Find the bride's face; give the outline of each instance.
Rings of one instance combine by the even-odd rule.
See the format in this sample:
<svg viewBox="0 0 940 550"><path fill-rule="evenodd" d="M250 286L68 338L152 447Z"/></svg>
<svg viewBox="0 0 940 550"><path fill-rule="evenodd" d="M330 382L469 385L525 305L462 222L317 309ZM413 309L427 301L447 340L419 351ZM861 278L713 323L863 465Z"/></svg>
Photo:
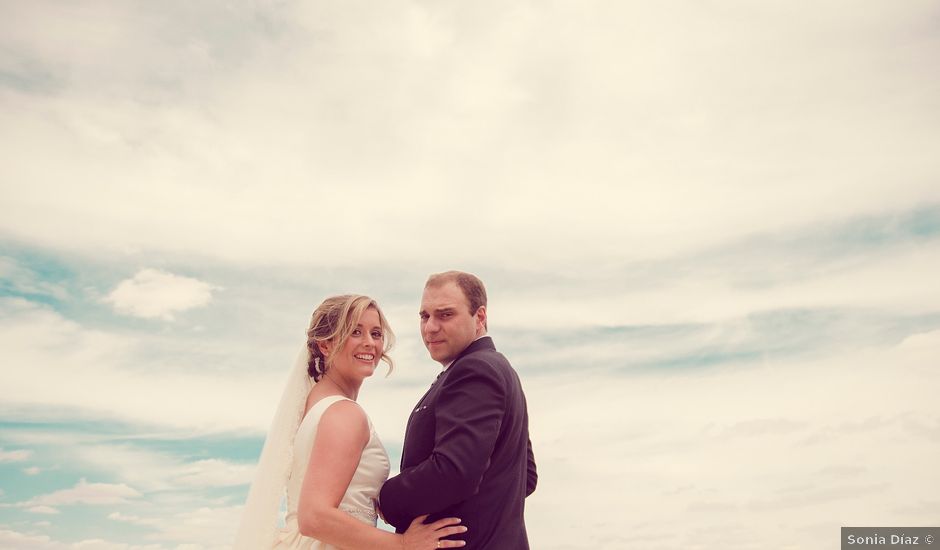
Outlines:
<svg viewBox="0 0 940 550"><path fill-rule="evenodd" d="M369 307L361 316L338 356L334 357L332 368L337 369L339 374L356 377L364 377L372 375L384 350L384 335L377 309Z"/></svg>

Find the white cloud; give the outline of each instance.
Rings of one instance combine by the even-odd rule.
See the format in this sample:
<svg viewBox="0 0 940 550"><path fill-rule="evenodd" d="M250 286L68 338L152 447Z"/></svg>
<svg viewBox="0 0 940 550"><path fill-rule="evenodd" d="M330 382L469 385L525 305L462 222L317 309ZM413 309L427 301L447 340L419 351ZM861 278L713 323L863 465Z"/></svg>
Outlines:
<svg viewBox="0 0 940 550"><path fill-rule="evenodd" d="M73 488L60 490L55 492L35 497L21 504L23 506L58 506L79 504L98 505L124 503L142 496L140 492L124 484L96 483L90 483L82 478Z"/></svg>
<svg viewBox="0 0 940 550"><path fill-rule="evenodd" d="M210 508L206 507L180 513L170 517L159 534L160 540L174 541L183 544L198 544L207 549L217 549L230 548L235 532L234 526L239 524L242 506L232 507Z"/></svg>
<svg viewBox="0 0 940 550"><path fill-rule="evenodd" d="M26 475L35 476L33 475L38 475L42 471L40 467L32 466L34 467L30 467L23 469L23 471Z"/></svg>
<svg viewBox="0 0 940 550"><path fill-rule="evenodd" d="M18 550L171 550L159 545L137 545L110 542L102 539L89 539L74 543L68 543L57 541L45 535L36 535L0 529L0 548L14 548Z"/></svg>
<svg viewBox="0 0 940 550"><path fill-rule="evenodd" d="M120 512L114 512L108 515L108 519L139 525L158 525L162 522L158 519L152 518L143 518L139 516L124 514Z"/></svg>
<svg viewBox="0 0 940 550"><path fill-rule="evenodd" d="M213 487L243 485L250 483L253 478L254 467L250 465L236 464L226 461L217 459L205 459L179 466L173 482L184 486L197 487Z"/></svg>
<svg viewBox="0 0 940 550"><path fill-rule="evenodd" d="M49 536L42 535L32 535L9 530L0 529L0 547L7 548L15 548L18 550L64 550L66 545L53 541Z"/></svg>
<svg viewBox="0 0 940 550"><path fill-rule="evenodd" d="M33 451L29 450L20 450L6 451L2 448L0 448L0 463L13 462L19 462L27 460L33 455Z"/></svg>
<svg viewBox="0 0 940 550"><path fill-rule="evenodd" d="M836 259L807 259L817 252L799 249L779 250L769 259L761 248L772 243L772 238L705 253L699 256L669 258L656 262L607 267L557 281L533 282L525 288L490 288L491 326L496 330L503 326L538 330L592 326L648 325L725 322L759 312L794 309L836 309L915 313L930 313L933 309L933 280L940 271L940 242L902 243L873 251L847 253ZM785 266L784 273L771 273L775 266Z"/></svg>
<svg viewBox="0 0 940 550"><path fill-rule="evenodd" d="M471 257L501 265L585 266L609 256L631 259L670 255L757 231L776 231L860 213L909 208L940 199L934 180L939 164L921 145L935 141L933 75L916 62L932 59L933 41L917 30L933 9L929 1L906 2L868 15L839 0L806 16L783 2L715 10L692 2L676 7L628 4L506 6L483 2L464 7L398 2L376 9L324 3L235 10L211 3L191 10L213 14L214 25L168 25L179 5L142 16L134 8L21 6L3 41L14 59L32 60L62 81L58 95L6 90L0 142L10 154L0 181L21 182L5 203L0 231L43 245L99 254L162 251L260 264L344 265L363 261L347 224L351 214L358 222L355 234L385 236L368 255L377 261L426 262L461 262ZM58 34L38 22L74 19L101 22L93 41L65 39L90 31L81 25ZM82 186L62 186L79 175Z"/></svg>
<svg viewBox="0 0 940 550"><path fill-rule="evenodd" d="M940 346L940 330L919 333L906 337L899 346L900 351L905 354L906 358L911 361L928 368L936 365L937 357L936 353Z"/></svg>
<svg viewBox="0 0 940 550"><path fill-rule="evenodd" d="M77 550L164 550L164 547L157 545L135 545L124 543L117 543L108 541L101 539L88 539L70 545L70 548Z"/></svg>
<svg viewBox="0 0 940 550"><path fill-rule="evenodd" d="M145 318L157 318L171 320L175 313L207 305L212 297L212 291L217 288L207 283L191 278L177 275L154 269L143 269L132 278L121 282L107 297L106 301L112 304L119 313Z"/></svg>
<svg viewBox="0 0 940 550"><path fill-rule="evenodd" d="M233 374L221 381L215 372L197 369L171 369L165 364L141 370L142 343L129 336L90 330L46 308L20 300L0 298L0 341L7 364L30 365L28 369L0 369L0 395L5 406L44 407L49 415L63 408L81 411L85 414L192 430L215 429L244 429L263 430L279 397L284 373L273 377L265 373ZM174 395L174 407L166 407L166 398ZM63 379L69 380L69 384L60 384Z"/></svg>
<svg viewBox="0 0 940 550"><path fill-rule="evenodd" d="M149 451L125 445L87 444L68 445L64 450L78 463L97 472L106 473L145 491L161 491L172 490L195 491L208 488L246 485L251 482L255 465L238 464L218 459L207 459L188 462L174 455Z"/></svg>
<svg viewBox="0 0 940 550"><path fill-rule="evenodd" d="M71 433L20 431L9 436L13 439L42 445L48 452L58 456L69 456L73 467L97 476L107 476L144 493L198 493L205 489L244 486L253 480L254 464L243 464L215 458L210 459L190 460L172 453L155 451L127 443L117 444L111 443L111 436L77 435ZM180 433L174 431L161 434L150 434L145 437L161 440L178 438Z"/></svg>
<svg viewBox="0 0 940 550"><path fill-rule="evenodd" d="M540 473L540 486L527 503L527 521L533 548L558 549L642 547L651 549L685 547L757 548L774 547L824 548L840 525L910 524L928 522L935 512L930 491L940 480L930 461L940 440L940 410L931 394L940 377L936 368L922 368L921 354L911 355L904 345L888 350L863 349L812 361L758 363L749 367L652 373L637 376L573 375L564 385L551 377L526 378L532 436ZM618 509L616 523L598 511ZM934 341L933 358L940 352Z"/></svg>
<svg viewBox="0 0 940 550"><path fill-rule="evenodd" d="M60 512L58 509L47 506L33 506L26 508L26 510L33 513L54 515L55 514L59 514Z"/></svg>
<svg viewBox="0 0 940 550"><path fill-rule="evenodd" d="M61 300L68 299L68 292L60 285L42 280L37 274L23 266L13 258L0 255L0 281L14 291L20 293L54 297Z"/></svg>
<svg viewBox="0 0 940 550"><path fill-rule="evenodd" d="M110 542L100 539L89 539L78 542L71 546L77 550L129 550L130 545L123 543L116 543Z"/></svg>
<svg viewBox="0 0 940 550"><path fill-rule="evenodd" d="M204 507L171 514L166 517L148 518L117 512L108 515L111 520L145 526L155 530L146 537L169 544L178 544L177 550L184 549L218 550L229 548L235 531L234 527L240 520L241 506L216 508Z"/></svg>

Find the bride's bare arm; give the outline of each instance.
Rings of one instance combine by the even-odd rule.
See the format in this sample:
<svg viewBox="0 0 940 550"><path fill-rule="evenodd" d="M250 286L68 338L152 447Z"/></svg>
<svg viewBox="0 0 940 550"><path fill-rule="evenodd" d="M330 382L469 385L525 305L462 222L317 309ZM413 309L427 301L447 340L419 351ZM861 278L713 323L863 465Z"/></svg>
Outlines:
<svg viewBox="0 0 940 550"><path fill-rule="evenodd" d="M390 550L463 547L464 542L443 540L437 547L438 538L465 531L464 527L455 525L455 519L445 519L426 525L416 521L403 536L387 532L361 522L338 508L356 470L370 435L367 420L359 405L349 401L340 401L328 407L321 417L308 466L305 473L298 505L298 523L301 534L348 550Z"/></svg>

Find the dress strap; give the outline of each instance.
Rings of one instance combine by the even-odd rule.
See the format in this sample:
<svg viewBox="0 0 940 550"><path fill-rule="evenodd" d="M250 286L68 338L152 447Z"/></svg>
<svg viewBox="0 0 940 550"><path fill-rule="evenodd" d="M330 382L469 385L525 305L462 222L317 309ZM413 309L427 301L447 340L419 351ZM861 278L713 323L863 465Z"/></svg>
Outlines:
<svg viewBox="0 0 940 550"><path fill-rule="evenodd" d="M353 400L341 395L331 395L323 398L316 402L307 412L307 416L316 415L318 424L319 421L319 417L333 404L339 401L344 400L355 402Z"/></svg>

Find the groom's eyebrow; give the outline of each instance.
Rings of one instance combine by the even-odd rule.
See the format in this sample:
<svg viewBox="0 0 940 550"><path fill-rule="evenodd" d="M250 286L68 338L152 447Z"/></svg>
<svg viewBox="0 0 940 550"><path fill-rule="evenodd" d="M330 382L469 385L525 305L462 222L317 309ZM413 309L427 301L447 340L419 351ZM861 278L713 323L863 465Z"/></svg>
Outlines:
<svg viewBox="0 0 940 550"><path fill-rule="evenodd" d="M446 306L448 307L438 308L433 309L433 313L441 313L451 311L453 311L455 308L451 306ZM426 309L422 309L419 311L419 315L426 314L428 313Z"/></svg>

